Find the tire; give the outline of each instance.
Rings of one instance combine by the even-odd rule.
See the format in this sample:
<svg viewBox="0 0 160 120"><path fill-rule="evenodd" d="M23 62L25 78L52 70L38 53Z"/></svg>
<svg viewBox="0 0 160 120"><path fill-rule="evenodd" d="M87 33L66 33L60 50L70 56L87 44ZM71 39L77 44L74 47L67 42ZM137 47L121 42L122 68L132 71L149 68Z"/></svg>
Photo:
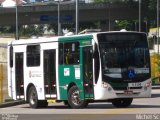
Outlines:
<svg viewBox="0 0 160 120"><path fill-rule="evenodd" d="M71 108L71 107L68 102L69 101L64 100L66 101L63 101L64 105L70 108Z"/></svg>
<svg viewBox="0 0 160 120"><path fill-rule="evenodd" d="M33 85L29 90L28 98L30 107L33 108L38 108L40 106L40 102L38 101L38 97L36 89Z"/></svg>
<svg viewBox="0 0 160 120"><path fill-rule="evenodd" d="M71 108L77 108L75 109L82 108L83 108L87 106L88 104L89 103L85 100L81 100L80 98L80 94L78 93L80 93L78 87L77 86L73 86L69 89L68 94L68 103Z"/></svg>
<svg viewBox="0 0 160 120"><path fill-rule="evenodd" d="M131 104L133 100L133 98L116 98L118 99L114 99L112 102L112 106L113 105L118 108L125 108L131 105Z"/></svg>

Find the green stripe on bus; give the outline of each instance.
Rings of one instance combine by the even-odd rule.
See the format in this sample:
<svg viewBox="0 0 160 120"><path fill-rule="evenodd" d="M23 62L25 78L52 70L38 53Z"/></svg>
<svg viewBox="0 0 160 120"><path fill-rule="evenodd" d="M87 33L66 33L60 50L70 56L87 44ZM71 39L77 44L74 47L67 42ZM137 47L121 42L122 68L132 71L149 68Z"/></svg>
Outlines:
<svg viewBox="0 0 160 120"><path fill-rule="evenodd" d="M57 40L61 41L69 41L82 40L87 39L85 40L90 39L94 38L93 37L93 35L86 35L82 36L77 36L71 37L73 36L69 37L62 37Z"/></svg>

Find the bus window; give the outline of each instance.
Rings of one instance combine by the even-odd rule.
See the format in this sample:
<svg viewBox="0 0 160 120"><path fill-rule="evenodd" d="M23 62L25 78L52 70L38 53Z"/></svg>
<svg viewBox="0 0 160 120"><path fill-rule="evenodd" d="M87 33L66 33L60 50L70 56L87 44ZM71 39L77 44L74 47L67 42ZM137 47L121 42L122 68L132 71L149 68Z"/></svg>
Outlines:
<svg viewBox="0 0 160 120"><path fill-rule="evenodd" d="M94 64L95 78L95 83L97 83L99 75L100 69L100 64L99 57L100 57L98 52L98 48L97 44L95 44L95 48L93 56L94 60Z"/></svg>
<svg viewBox="0 0 160 120"><path fill-rule="evenodd" d="M64 53L63 52L63 43L59 43L59 64L63 64L64 63L63 60Z"/></svg>
<svg viewBox="0 0 160 120"><path fill-rule="evenodd" d="M80 56L79 49L79 42L67 42L69 43L64 43L64 59L63 57L64 61L63 59L64 63L65 64L79 64L79 54Z"/></svg>
<svg viewBox="0 0 160 120"><path fill-rule="evenodd" d="M35 66L39 66L40 64L40 45L29 45L31 46L27 46L27 66L30 67Z"/></svg>

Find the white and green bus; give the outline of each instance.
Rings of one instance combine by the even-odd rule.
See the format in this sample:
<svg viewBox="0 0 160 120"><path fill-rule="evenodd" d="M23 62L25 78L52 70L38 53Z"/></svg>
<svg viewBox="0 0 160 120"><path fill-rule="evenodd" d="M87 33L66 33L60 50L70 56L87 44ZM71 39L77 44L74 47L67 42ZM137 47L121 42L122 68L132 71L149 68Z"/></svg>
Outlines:
<svg viewBox="0 0 160 120"><path fill-rule="evenodd" d="M133 98L142 98L151 96L151 74L149 52L146 34L137 32L118 32L101 32L89 34L44 38L44 37L35 39L23 40L17 40L11 41L8 45L8 84L9 96L15 100L22 99L27 100L32 108L45 107L47 106L49 101L63 102L72 108L81 108L86 107L89 103L98 101L99 102L111 102L116 107L128 107L132 102Z"/></svg>

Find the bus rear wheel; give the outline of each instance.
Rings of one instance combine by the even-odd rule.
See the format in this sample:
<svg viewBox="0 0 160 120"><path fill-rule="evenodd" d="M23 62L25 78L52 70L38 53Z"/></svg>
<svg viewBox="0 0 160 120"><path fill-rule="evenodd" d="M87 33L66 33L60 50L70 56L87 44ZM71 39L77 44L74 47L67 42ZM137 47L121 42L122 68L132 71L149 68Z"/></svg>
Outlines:
<svg viewBox="0 0 160 120"><path fill-rule="evenodd" d="M28 98L30 107L33 108L38 108L40 104L38 100L38 97L36 89L33 85L29 90Z"/></svg>
<svg viewBox="0 0 160 120"><path fill-rule="evenodd" d="M80 92L77 86L74 86L70 88L68 92L68 103L71 108L83 108L87 106L88 104L89 103L85 100L82 100L80 97Z"/></svg>
<svg viewBox="0 0 160 120"><path fill-rule="evenodd" d="M116 98L118 99L114 99L112 102L113 105L118 108L125 108L129 106L130 106L133 100L133 98Z"/></svg>

